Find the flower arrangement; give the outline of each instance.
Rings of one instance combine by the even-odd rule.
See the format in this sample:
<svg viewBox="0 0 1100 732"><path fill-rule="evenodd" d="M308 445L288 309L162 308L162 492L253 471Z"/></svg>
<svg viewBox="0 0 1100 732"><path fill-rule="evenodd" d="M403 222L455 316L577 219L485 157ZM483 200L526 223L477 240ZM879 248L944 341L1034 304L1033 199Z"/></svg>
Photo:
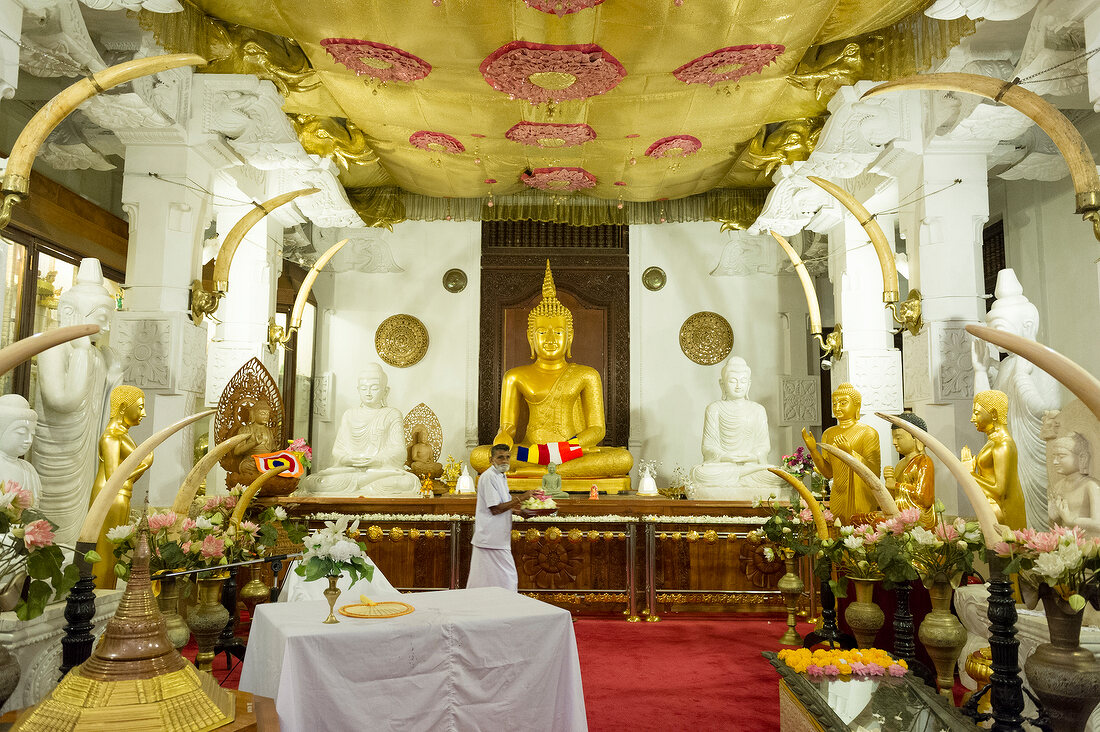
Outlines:
<svg viewBox="0 0 1100 732"><path fill-rule="evenodd" d="M288 451L301 454L300 460L307 469L311 468L312 456L312 449L304 438L296 438L288 441Z"/></svg>
<svg viewBox="0 0 1100 732"><path fill-rule="evenodd" d="M374 568L367 560L366 547L362 542L357 542L359 520L349 524L347 517L341 517L335 521L326 521L324 527L316 530L304 538L303 543L305 550L302 561L294 570L307 581L312 581L328 576L338 576L345 572L350 575L352 584L364 578L369 581L373 578Z"/></svg>
<svg viewBox="0 0 1100 732"><path fill-rule="evenodd" d="M548 167L533 169L530 173L524 172L519 179L529 187L552 192L572 192L595 187L597 180L595 176L582 168L576 167Z"/></svg>
<svg viewBox="0 0 1100 732"><path fill-rule="evenodd" d="M894 659L884 650L871 648L843 650L839 649L820 649L812 651L805 648L779 650L778 658L798 673L804 673L812 679L835 679L843 676L867 678L891 676L900 677L907 673L908 665L904 659Z"/></svg>
<svg viewBox="0 0 1100 732"><path fill-rule="evenodd" d="M628 74L621 63L598 45L554 45L521 41L512 41L493 52L481 63L480 70L487 83L495 89L515 98L524 99L534 104L587 98L604 93L614 88Z"/></svg>
<svg viewBox="0 0 1100 732"><path fill-rule="evenodd" d="M380 43L362 40L337 38L329 38L320 40L320 44L334 60L360 76L370 76L383 82L397 81L402 82L410 82L425 78L430 72L432 68L430 64L412 54L395 47Z"/></svg>
<svg viewBox="0 0 1100 732"><path fill-rule="evenodd" d="M920 517L920 509L910 508L891 518L876 524L865 524L840 527L839 538L822 540L822 552L838 570L839 579L829 581L835 593L841 597L846 596L848 579L877 581L884 580L887 585L918 578L908 555L909 531L918 525ZM815 571L825 572L830 564L823 562L815 565Z"/></svg>
<svg viewBox="0 0 1100 732"><path fill-rule="evenodd" d="M808 507L800 509L785 502L769 501L768 505L772 508L772 514L759 529L750 532L750 538L765 539L780 549L782 553L789 555L816 555L821 549L811 511ZM826 508L823 513L827 523L831 524L836 520ZM765 557L771 560L772 549L766 548ZM763 505L763 503L754 501L754 505Z"/></svg>
<svg viewBox="0 0 1100 732"><path fill-rule="evenodd" d="M918 525L909 530L910 541L908 549L915 569L924 584L929 585L937 581L946 581L956 588L962 576L973 571L973 561L976 554L984 557L985 546L980 526L976 520L970 521L958 517L948 524L943 515L944 506L938 500L934 506L936 522L931 531Z"/></svg>
<svg viewBox="0 0 1100 732"><path fill-rule="evenodd" d="M807 475L812 476L810 490L818 500L823 500L827 480L821 474L816 472L812 458L807 448L799 446L792 454L782 456L783 469L787 472L803 480Z"/></svg>
<svg viewBox="0 0 1100 732"><path fill-rule="evenodd" d="M674 157L686 157L695 153L701 148L701 143L698 138L690 135L676 135L662 138L656 141L646 150L645 155L653 158Z"/></svg>
<svg viewBox="0 0 1100 732"><path fill-rule="evenodd" d="M736 81L748 75L760 72L768 65L775 61L786 49L782 44L751 44L722 48L693 60L673 71L675 78L689 84L702 83L710 86L723 81Z"/></svg>
<svg viewBox="0 0 1100 732"><path fill-rule="evenodd" d="M1100 566L1100 539L1084 537L1083 529L1055 526L1050 532L1039 532L1032 529L1017 530L992 547L995 553L1010 560L1004 571L1008 573L1017 573L1032 587L1038 588L1040 597L1048 592L1067 603L1074 612L1082 610L1087 602L1096 607L1100 604L1100 577L1096 571Z"/></svg>
<svg viewBox="0 0 1100 732"><path fill-rule="evenodd" d="M79 579L79 572L75 564L64 565L64 557L61 546L54 543L56 526L31 507L34 501L33 495L18 482L9 480L0 485L0 533L4 538L0 542L0 577L9 578L25 571L30 578L30 582L15 608L19 620L29 620L42 614L50 598L61 599ZM98 561L99 555L92 551L84 555L88 562Z"/></svg>
<svg viewBox="0 0 1100 732"><path fill-rule="evenodd" d="M581 123L571 124L528 122L520 122L511 127L505 134L506 139L526 145L544 148L559 148L574 147L595 139L597 135L589 125Z"/></svg>

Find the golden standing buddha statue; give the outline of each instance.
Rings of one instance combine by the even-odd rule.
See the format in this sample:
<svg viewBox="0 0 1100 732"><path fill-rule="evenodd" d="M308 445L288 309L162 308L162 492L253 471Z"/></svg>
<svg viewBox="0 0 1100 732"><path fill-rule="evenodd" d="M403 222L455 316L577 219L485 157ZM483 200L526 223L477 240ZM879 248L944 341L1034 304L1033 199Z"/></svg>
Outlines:
<svg viewBox="0 0 1100 732"><path fill-rule="evenodd" d="M109 478L136 446L129 434L129 429L139 424L146 415L143 390L129 385L121 385L112 390L110 398L110 420L98 443L99 463L89 505L93 504ZM93 565L96 587L100 589L113 589L116 585L116 576L113 569L116 562L113 552L113 544L107 539L106 531L116 526L127 524L130 518L130 508L133 484L152 465L153 457L152 452L139 465L122 486L103 523L102 533L97 541L96 550L101 559Z"/></svg>
<svg viewBox="0 0 1100 732"><path fill-rule="evenodd" d="M906 431L896 427L891 431L893 444L901 458L896 466L884 466L883 471L884 482L887 489L894 497L899 510L917 508L920 512L920 525L929 530L935 525L935 475L933 461L925 454L923 444ZM911 412L906 412L897 416L927 431L927 426L924 420Z"/></svg>
<svg viewBox="0 0 1100 732"><path fill-rule="evenodd" d="M961 452L962 462L968 465L994 511L997 521L1014 530L1026 528L1026 518L1024 496L1018 473L1018 456L1016 444L1008 431L1008 397L1006 393L998 390L985 390L977 393L974 397L971 421L979 432L987 434L987 442L975 457L966 445Z"/></svg>
<svg viewBox="0 0 1100 732"><path fill-rule="evenodd" d="M871 427L858 421L861 403L861 395L850 383L842 383L832 394L832 410L838 424L824 431L822 441L848 453L858 459L876 475L880 473L880 453L878 433ZM871 489L843 462L818 450L816 441L808 430L804 429L802 433L816 468L825 478L832 480L829 503L830 511L845 524L850 524L878 509L878 504Z"/></svg>
<svg viewBox="0 0 1100 732"><path fill-rule="evenodd" d="M509 369L504 375L501 394L500 427L493 443L518 447L513 453L511 478L542 478L551 459L541 461L536 455L562 450L558 443L573 443L580 451L565 447L566 456L554 455L554 461L563 460L556 470L564 479L577 478L587 479L626 476L634 463L626 448L598 446L606 434L602 382L598 372L590 367L569 362L574 333L571 312L559 301L548 261L542 289L543 299L528 314L527 337L534 363ZM471 452L470 463L479 473L489 468L491 445L482 445ZM525 434L516 434L521 401L527 406L528 420Z"/></svg>

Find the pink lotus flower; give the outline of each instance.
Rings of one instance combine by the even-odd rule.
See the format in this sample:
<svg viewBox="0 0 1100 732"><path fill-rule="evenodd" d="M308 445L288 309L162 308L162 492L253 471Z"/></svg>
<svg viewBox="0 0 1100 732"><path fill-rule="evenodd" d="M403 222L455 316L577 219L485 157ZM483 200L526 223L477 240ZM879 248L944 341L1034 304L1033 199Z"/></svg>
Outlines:
<svg viewBox="0 0 1100 732"><path fill-rule="evenodd" d="M40 519L26 525L23 538L24 543L29 552L37 548L51 546L54 542L55 535L48 520Z"/></svg>
<svg viewBox="0 0 1100 732"><path fill-rule="evenodd" d="M249 534L253 535L257 534L259 530L259 526L255 523L251 521L241 521L240 527L243 531Z"/></svg>
<svg viewBox="0 0 1100 732"><path fill-rule="evenodd" d="M171 511L165 511L167 512L154 514L149 516L148 520L150 531L154 533L171 528L177 522L178 518L177 514Z"/></svg>
<svg viewBox="0 0 1100 732"><path fill-rule="evenodd" d="M1058 547L1059 535L1052 532L1036 532L1027 543L1028 547L1039 553L1045 553L1052 552Z"/></svg>
<svg viewBox="0 0 1100 732"><path fill-rule="evenodd" d="M196 525L196 521L191 518L186 518L181 525L181 531L186 532L192 530Z"/></svg>
<svg viewBox="0 0 1100 732"><path fill-rule="evenodd" d="M934 533L936 537L946 542L949 541L954 541L958 539L959 534L955 527L949 524L937 524L934 529Z"/></svg>
<svg viewBox="0 0 1100 732"><path fill-rule="evenodd" d="M5 494L13 494L14 496L11 505L18 513L33 506L33 496L30 491L22 487L21 484L15 481L7 481L2 491Z"/></svg>
<svg viewBox="0 0 1100 732"><path fill-rule="evenodd" d="M202 557L209 559L224 557L225 540L216 538L212 535L209 535L204 538L200 552Z"/></svg>
<svg viewBox="0 0 1100 732"><path fill-rule="evenodd" d="M184 553L189 553L192 546L192 542L187 541L182 544L181 549Z"/></svg>
<svg viewBox="0 0 1100 732"><path fill-rule="evenodd" d="M900 677L906 675L906 669L901 666L897 664L893 664L888 668L888 672L890 676L896 677Z"/></svg>
<svg viewBox="0 0 1100 732"><path fill-rule="evenodd" d="M1010 556L1014 553L1012 547L1004 541L995 543L992 548L995 554L1002 556Z"/></svg>

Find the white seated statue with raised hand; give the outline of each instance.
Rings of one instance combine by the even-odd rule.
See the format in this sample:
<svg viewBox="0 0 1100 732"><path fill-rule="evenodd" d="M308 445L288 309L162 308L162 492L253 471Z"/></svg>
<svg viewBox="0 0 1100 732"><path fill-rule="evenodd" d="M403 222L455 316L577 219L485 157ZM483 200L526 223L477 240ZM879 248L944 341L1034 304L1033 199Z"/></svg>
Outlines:
<svg viewBox="0 0 1100 732"><path fill-rule="evenodd" d="M691 472L693 487L689 498L704 500L752 500L756 498L766 498L771 494L782 495L784 482L767 471L770 445L767 415L763 406L747 398L751 382L751 371L744 359L734 356L726 361L719 382L723 391L723 398L708 405L705 414L702 442L703 463L694 467Z"/></svg>
<svg viewBox="0 0 1100 732"><path fill-rule="evenodd" d="M33 440L37 419L35 411L31 409L26 399L19 394L7 394L0 397L0 483L14 481L30 492L37 503L41 488L38 473L30 463L21 458L30 448Z"/></svg>
<svg viewBox="0 0 1100 732"><path fill-rule="evenodd" d="M331 467L302 479L298 493L322 496L411 497L420 496L420 482L416 476L404 469L407 453L401 413L396 408L384 406L388 391L387 378L379 364L369 364L358 376L358 390L362 405L347 409L342 418L332 450Z"/></svg>

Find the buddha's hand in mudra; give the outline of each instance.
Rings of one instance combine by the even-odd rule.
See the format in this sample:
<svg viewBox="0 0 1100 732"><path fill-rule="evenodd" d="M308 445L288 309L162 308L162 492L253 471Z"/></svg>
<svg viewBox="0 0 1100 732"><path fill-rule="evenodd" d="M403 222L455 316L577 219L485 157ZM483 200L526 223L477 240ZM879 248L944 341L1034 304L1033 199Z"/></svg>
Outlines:
<svg viewBox="0 0 1100 732"><path fill-rule="evenodd" d="M960 451L960 461L965 465L968 470L973 471L974 458L971 450L968 445L964 445Z"/></svg>
<svg viewBox="0 0 1100 732"><path fill-rule="evenodd" d="M365 455L353 455L346 458L343 462L348 466L356 468L371 468L375 460L373 457Z"/></svg>
<svg viewBox="0 0 1100 732"><path fill-rule="evenodd" d="M810 450L815 450L817 445L816 440L811 432L807 428L803 428L801 433L803 438L804 442Z"/></svg>
<svg viewBox="0 0 1100 732"><path fill-rule="evenodd" d="M834 447L844 452L851 454L852 450L851 446L847 439L842 435L837 437L833 443Z"/></svg>

